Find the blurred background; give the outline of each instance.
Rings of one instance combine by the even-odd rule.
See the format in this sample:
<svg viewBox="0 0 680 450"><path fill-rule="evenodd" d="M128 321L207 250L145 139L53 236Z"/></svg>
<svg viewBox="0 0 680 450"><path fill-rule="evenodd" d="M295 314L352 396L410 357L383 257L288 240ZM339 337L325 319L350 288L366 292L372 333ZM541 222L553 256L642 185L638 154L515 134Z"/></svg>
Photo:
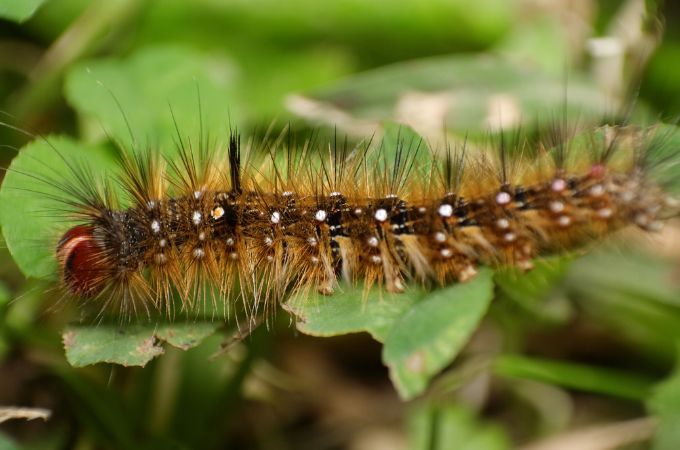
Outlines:
<svg viewBox="0 0 680 450"><path fill-rule="evenodd" d="M460 356L417 399L401 401L381 360L381 345L365 332L319 339L297 332L292 317L282 311L268 330L262 327L221 357L209 359L229 333L222 329L188 352L167 345L164 355L142 368L103 364L74 369L65 360L60 331L79 319L77 310L48 308L55 295L51 281L25 277L3 244L0 250L0 405L50 410L49 420L0 420L0 449L232 449L293 450L520 449L531 450L680 448L680 379L672 376L680 335L680 229L674 225L654 238L627 236L584 258L548 260L527 276L503 272L496 276L496 296L489 313ZM125 116L139 139L161 145L172 137L171 107L178 122L189 131L196 123L198 96L207 129L225 131L231 122L252 136L289 125L296 130L335 130L355 140L379 132L385 120L408 124L433 143L524 126L539 131L560 114L586 121L621 115L634 103L634 120L674 122L680 111L680 3L636 0L284 0L109 0L0 0L0 121L40 134L70 136L82 144L97 145L130 139ZM0 165L6 168L29 137L14 129L0 126Z"/></svg>

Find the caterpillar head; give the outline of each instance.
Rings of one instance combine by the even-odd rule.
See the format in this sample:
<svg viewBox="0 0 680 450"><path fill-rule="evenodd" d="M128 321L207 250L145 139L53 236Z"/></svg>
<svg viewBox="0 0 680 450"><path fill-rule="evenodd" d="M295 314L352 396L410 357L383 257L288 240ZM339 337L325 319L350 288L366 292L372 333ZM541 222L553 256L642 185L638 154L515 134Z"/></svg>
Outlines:
<svg viewBox="0 0 680 450"><path fill-rule="evenodd" d="M94 233L94 227L89 225L79 225L68 230L59 241L57 248L57 257L60 267L60 272L62 281L71 294L81 297L91 298L100 294L105 289L108 271L106 261L103 257L104 250L95 238Z"/></svg>

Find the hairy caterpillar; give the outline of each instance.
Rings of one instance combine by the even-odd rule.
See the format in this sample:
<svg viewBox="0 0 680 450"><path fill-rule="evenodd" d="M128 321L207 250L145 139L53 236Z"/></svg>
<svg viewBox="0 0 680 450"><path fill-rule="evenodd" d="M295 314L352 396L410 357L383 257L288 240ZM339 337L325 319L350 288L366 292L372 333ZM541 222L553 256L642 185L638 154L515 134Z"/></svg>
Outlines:
<svg viewBox="0 0 680 450"><path fill-rule="evenodd" d="M177 135L177 157L164 158L156 150L119 151L120 173L113 182L93 180L85 168L67 161L73 180L66 185L47 177L42 182L62 187L70 216L81 222L64 233L55 249L62 283L68 293L106 309L117 304L124 315L160 310L173 315L176 296L185 312L207 305L226 311L239 300L250 317L269 310L292 291L315 289L330 296L343 278L350 283L377 284L392 292L402 292L408 283L436 285L471 280L480 264L531 269L533 258L594 242L618 229L632 225L648 231L658 231L663 219L679 214L678 203L665 188L670 180L655 176L658 167L675 153L663 131L620 126L578 130L557 124L540 140L516 136L512 143L502 136L494 146L462 144L439 155L428 151L424 142L400 140L391 146L333 144L318 147L310 140L299 148L286 137L242 147L238 132L232 132L226 151L202 138L197 146Z"/></svg>

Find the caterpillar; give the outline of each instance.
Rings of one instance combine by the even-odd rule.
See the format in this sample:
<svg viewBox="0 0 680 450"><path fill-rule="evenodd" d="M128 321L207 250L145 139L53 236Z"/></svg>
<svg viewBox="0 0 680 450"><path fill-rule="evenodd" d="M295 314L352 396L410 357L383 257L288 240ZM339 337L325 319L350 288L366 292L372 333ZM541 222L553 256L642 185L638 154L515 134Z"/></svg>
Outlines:
<svg viewBox="0 0 680 450"><path fill-rule="evenodd" d="M474 279L480 265L531 270L534 258L580 248L630 225L653 233L661 228L663 220L679 214L679 203L667 187L675 180L657 174L677 152L662 129L612 125L588 129L555 124L545 135L535 140L519 135L479 145L464 142L439 152L431 151L422 140L402 138L391 144L374 145L371 140L354 146L334 140L323 146L310 139L298 147L288 135L243 146L238 131L232 131L225 149L203 138L197 146L178 135L175 157L168 157L153 149L118 151L120 173L107 181L94 180L81 165L65 160L73 179L62 183L49 176L38 180L61 188L68 215L79 223L65 231L55 247L61 283L68 295L108 310L117 304L123 316L159 310L173 316L177 306L189 313L207 305L225 312L238 302L251 317L271 310L292 292L315 290L330 296L343 282L363 285L365 291L375 284L397 294L413 283L435 286Z"/></svg>

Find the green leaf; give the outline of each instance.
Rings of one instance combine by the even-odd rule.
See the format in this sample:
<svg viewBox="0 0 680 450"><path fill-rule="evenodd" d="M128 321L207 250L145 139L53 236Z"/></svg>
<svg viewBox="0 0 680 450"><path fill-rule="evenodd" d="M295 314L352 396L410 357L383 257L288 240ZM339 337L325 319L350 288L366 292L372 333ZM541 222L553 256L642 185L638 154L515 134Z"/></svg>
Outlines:
<svg viewBox="0 0 680 450"><path fill-rule="evenodd" d="M479 0L473 3L466 0L435 0L424 3L418 0L407 0L396 2L388 0L374 0L370 2L351 0L337 0L330 2L306 0L243 2L217 2L213 0L198 0L190 3L176 0L166 0L159 2L150 2L147 13L139 17L139 28L135 30L135 42L154 42L172 40L206 48L222 49L226 46L236 49L241 53L249 52L252 58L261 58L268 73L278 72L279 61L270 62L270 54L275 52L280 54L291 48L303 53L309 47L323 51L337 47L349 49L361 65L379 65L387 62L412 58L424 54L442 53L465 49L485 48L497 39L513 20L513 5L503 0ZM451 26L451 17L456 19L455 26Z"/></svg>
<svg viewBox="0 0 680 450"><path fill-rule="evenodd" d="M680 448L680 370L676 369L674 373L666 380L655 387L647 405L650 411L658 417L659 423L653 441L652 450L674 450Z"/></svg>
<svg viewBox="0 0 680 450"><path fill-rule="evenodd" d="M125 326L115 326L111 325L72 327L66 329L62 336L68 362L75 367L80 367L102 362L118 364L125 366L143 366L153 358L163 353L161 341L185 350L197 346L204 339L213 333L220 325L219 323L205 322L189 323L161 324L154 326L143 326L139 325Z"/></svg>
<svg viewBox="0 0 680 450"><path fill-rule="evenodd" d="M0 311L10 302L11 298L11 292L5 282L1 281L0 282Z"/></svg>
<svg viewBox="0 0 680 450"><path fill-rule="evenodd" d="M378 287L374 287L366 294L359 288L345 285L331 296L325 296L315 292L310 294L298 293L285 303L284 308L296 316L296 326L298 330L306 334L325 337L365 331L371 334L374 339L384 342L396 319L427 294L427 291L415 287L402 294L391 294Z"/></svg>
<svg viewBox="0 0 680 450"><path fill-rule="evenodd" d="M7 19L16 22L22 22L30 18L45 1L46 0L0 0L0 18Z"/></svg>
<svg viewBox="0 0 680 450"><path fill-rule="evenodd" d="M680 128L675 124L662 124L655 125L655 131L650 143L646 156L649 160L649 176L661 185L669 193L673 194L677 197L680 196L680 166L677 162L678 154L678 149L680 146Z"/></svg>
<svg viewBox="0 0 680 450"><path fill-rule="evenodd" d="M388 366L391 378L402 398L408 399L420 394L427 386L430 379L453 360L475 330L487 310L493 295L492 269L483 268L475 279L469 282L456 284L433 291L398 319L387 337L383 351L383 361Z"/></svg>
<svg viewBox="0 0 680 450"><path fill-rule="evenodd" d="M521 304L539 301L545 298L556 285L559 282L564 278L570 266L571 258L569 257L560 256L541 259L534 261L535 267L526 273L522 269L509 267L501 270L497 272L494 279L497 284L504 292L504 294Z"/></svg>
<svg viewBox="0 0 680 450"><path fill-rule="evenodd" d="M410 412L408 421L410 434L410 450L435 450L456 449L477 450L501 450L509 448L509 440L500 427L481 423L473 413L461 405L453 404L446 404L426 403L416 408Z"/></svg>
<svg viewBox="0 0 680 450"><path fill-rule="evenodd" d="M648 394L652 382L648 379L635 374L618 370L544 359L528 357L520 355L503 354L497 357L494 363L494 369L496 373L502 376L514 378L530 379L588 392L591 392L634 400L643 400Z"/></svg>
<svg viewBox="0 0 680 450"><path fill-rule="evenodd" d="M94 138L102 137L102 129L126 146L132 143L131 133L138 145L159 146L164 149L172 148L177 138L175 121L185 145L190 137L195 146L202 132L210 131L210 137L221 142L229 129L231 117L240 117L235 87L236 69L231 61L221 56L211 56L187 47L166 45L141 49L125 59L112 58L89 61L79 64L68 73L65 86L65 94L68 101L78 112L87 132Z"/></svg>
<svg viewBox="0 0 680 450"><path fill-rule="evenodd" d="M675 357L675 344L680 338L680 311L678 304L680 297L680 290L675 282L674 266L671 262L630 251L609 251L597 252L575 261L565 284L571 299L577 303L577 307L598 324L607 328L613 335L624 339L640 350L643 357L656 359L658 363L667 364Z"/></svg>
<svg viewBox="0 0 680 450"><path fill-rule="evenodd" d="M391 122L386 122L383 126L384 133L381 142L381 154L386 162L392 163L395 159L398 152L401 152L402 162L405 158L415 156L416 152L429 156L429 152L427 144L421 136L409 126L403 124Z"/></svg>
<svg viewBox="0 0 680 450"><path fill-rule="evenodd" d="M65 137L49 136L34 141L26 145L13 160L0 189L0 223L7 247L22 272L28 277L45 278L53 278L57 271L55 252L57 243L62 234L72 224L64 211L67 206L63 201L68 199L63 188L68 185L74 174L69 165L74 166L81 164L90 170L93 182L104 179L115 169L114 159L104 148L84 145Z"/></svg>
<svg viewBox="0 0 680 450"><path fill-rule="evenodd" d="M0 433L0 450L20 450L20 447L12 440L6 435L4 433Z"/></svg>
<svg viewBox="0 0 680 450"><path fill-rule="evenodd" d="M494 50L517 61L519 60L555 74L563 74L566 62L569 58L570 45L567 33L567 29L560 24L560 19L559 15L543 14L525 21L518 26L514 26ZM563 78L563 82L569 87L567 79Z"/></svg>
<svg viewBox="0 0 680 450"><path fill-rule="evenodd" d="M324 89L305 93L300 102L290 104L293 111L307 118L318 120L341 117L347 128L364 131L377 121L393 120L396 115L402 122L415 123L429 130L441 130L444 124L448 130L460 133L484 133L502 123L507 129L522 124L526 127L554 124L554 119L566 113L569 118L601 117L611 105L605 95L591 82L578 75L569 78L569 89L565 92L563 76L548 74L509 59L484 54L435 57L400 63L355 75Z"/></svg>
<svg viewBox="0 0 680 450"><path fill-rule="evenodd" d="M572 261L572 256L561 256L534 260L535 267L526 273L517 268L505 268L496 272L494 280L498 288L500 297L509 300L531 314L532 318L536 318L547 321L562 323L570 317L570 311L564 301L559 298L552 299L550 295L565 277Z"/></svg>
<svg viewBox="0 0 680 450"><path fill-rule="evenodd" d="M666 261L639 252L627 251L599 251L591 254L577 262L570 273L570 278L578 281L579 285L594 289L598 288L625 293L674 306L680 306L680 287L674 280L676 267Z"/></svg>

